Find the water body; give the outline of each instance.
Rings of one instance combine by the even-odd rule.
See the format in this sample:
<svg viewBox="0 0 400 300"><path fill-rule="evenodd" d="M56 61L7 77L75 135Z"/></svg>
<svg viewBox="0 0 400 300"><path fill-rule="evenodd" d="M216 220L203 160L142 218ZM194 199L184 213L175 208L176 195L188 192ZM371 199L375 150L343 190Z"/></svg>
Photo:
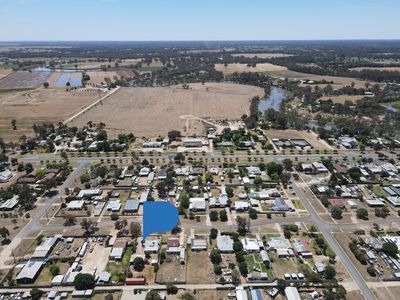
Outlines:
<svg viewBox="0 0 400 300"><path fill-rule="evenodd" d="M271 90L270 95L266 98L261 98L259 102L258 109L261 113L263 113L267 110L271 108L275 110L276 111L280 111L280 106L282 102L283 101L289 96L289 92L281 88L276 87L272 87Z"/></svg>

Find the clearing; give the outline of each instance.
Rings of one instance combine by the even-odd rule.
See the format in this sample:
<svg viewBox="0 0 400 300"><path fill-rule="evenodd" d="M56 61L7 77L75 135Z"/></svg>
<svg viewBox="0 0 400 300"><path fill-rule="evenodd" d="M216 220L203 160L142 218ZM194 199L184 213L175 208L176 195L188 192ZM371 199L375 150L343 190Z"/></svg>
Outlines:
<svg viewBox="0 0 400 300"><path fill-rule="evenodd" d="M105 101L79 117L72 122L72 126L83 126L89 121L102 120L106 125L111 135L116 135L122 132L131 132L138 136L152 136L165 135L172 130L179 130L185 135L198 134L203 132L203 124L199 118L210 119L238 119L244 114L249 113L250 99L255 96L263 96L263 90L257 87L245 85L222 83L208 83L203 85L199 83L190 85L190 89L184 89L180 86L157 88L122 88L111 96Z"/></svg>
<svg viewBox="0 0 400 300"><path fill-rule="evenodd" d="M321 100L325 101L330 99L334 102L332 103L339 103L344 104L347 100L352 102L354 103L366 97L370 97L372 96L364 95L340 95L336 96L325 96L320 98L319 100Z"/></svg>
<svg viewBox="0 0 400 300"><path fill-rule="evenodd" d="M234 63L236 64L229 64L225 67L224 64L217 64L215 65L215 69L224 73L224 75L231 74L235 72L241 73L242 72L256 72L260 73L269 72L276 72L283 71L287 70L287 68L269 63L262 63L256 64L256 66L255 67L249 66L246 65L248 64L238 64Z"/></svg>

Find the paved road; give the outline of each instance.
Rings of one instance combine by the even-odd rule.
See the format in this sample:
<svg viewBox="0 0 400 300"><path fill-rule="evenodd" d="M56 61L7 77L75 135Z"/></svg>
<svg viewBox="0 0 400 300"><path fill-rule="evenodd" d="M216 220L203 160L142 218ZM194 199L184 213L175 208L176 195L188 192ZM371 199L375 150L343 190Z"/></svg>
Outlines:
<svg viewBox="0 0 400 300"><path fill-rule="evenodd" d="M30 232L37 232L41 230L43 225L39 225L39 220L45 215L47 211L53 204L64 192L65 188L69 187L73 184L75 179L79 176L83 169L89 165L87 162L81 162L78 166L68 177L65 181L59 188L59 194L49 198L45 205L42 206L39 210L32 218L26 226L13 238L12 242L8 245L3 250L0 254L0 269L10 268L13 267L4 263L10 260L13 256L13 251L17 248L23 238L24 239Z"/></svg>
<svg viewBox="0 0 400 300"><path fill-rule="evenodd" d="M348 256L335 239L332 234L329 226L321 219L307 199L306 195L303 192L296 181L292 179L293 185L292 183L293 188L303 205L308 211L312 219L316 224L332 249L341 260L343 264L346 268L355 282L358 286L366 299L370 300L378 298L375 295L370 289L361 275L353 264Z"/></svg>

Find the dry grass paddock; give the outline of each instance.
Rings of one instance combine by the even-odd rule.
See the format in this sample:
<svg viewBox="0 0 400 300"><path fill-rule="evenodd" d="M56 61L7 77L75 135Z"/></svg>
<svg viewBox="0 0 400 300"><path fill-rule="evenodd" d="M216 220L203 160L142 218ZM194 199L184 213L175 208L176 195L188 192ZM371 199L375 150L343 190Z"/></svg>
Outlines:
<svg viewBox="0 0 400 300"><path fill-rule="evenodd" d="M73 91L67 92L63 89L48 89L40 88L35 90L20 92L0 93L0 135L6 140L17 140L20 136L24 134L28 136L33 135L32 125L45 121L57 123L78 112L91 103L98 99L99 93L81 92ZM12 130L11 123L12 119L16 119L17 123L17 130Z"/></svg>
<svg viewBox="0 0 400 300"><path fill-rule="evenodd" d="M73 126L83 126L89 121L95 121L100 120L104 122L109 130L111 135L123 132L132 132L137 136L152 136L165 135L171 130L179 130L184 134L202 133L202 123L198 118L225 119L237 119L248 112L251 98L257 95L263 96L263 89L252 86L222 83L208 83L204 85L200 84L190 84L190 89L184 89L180 86L161 88L122 88L102 103L104 104L95 107L72 122Z"/></svg>

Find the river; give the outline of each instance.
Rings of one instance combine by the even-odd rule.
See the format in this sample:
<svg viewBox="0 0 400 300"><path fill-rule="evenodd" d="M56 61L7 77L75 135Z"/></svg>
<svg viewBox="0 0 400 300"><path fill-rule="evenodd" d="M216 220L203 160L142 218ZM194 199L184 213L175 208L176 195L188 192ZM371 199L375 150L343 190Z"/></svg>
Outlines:
<svg viewBox="0 0 400 300"><path fill-rule="evenodd" d="M271 90L270 95L266 98L261 98L259 102L258 109L261 113L263 113L267 110L271 108L277 111L280 111L280 106L282 102L283 101L287 98L289 94L288 95L289 92L281 88L275 87L271 87Z"/></svg>

